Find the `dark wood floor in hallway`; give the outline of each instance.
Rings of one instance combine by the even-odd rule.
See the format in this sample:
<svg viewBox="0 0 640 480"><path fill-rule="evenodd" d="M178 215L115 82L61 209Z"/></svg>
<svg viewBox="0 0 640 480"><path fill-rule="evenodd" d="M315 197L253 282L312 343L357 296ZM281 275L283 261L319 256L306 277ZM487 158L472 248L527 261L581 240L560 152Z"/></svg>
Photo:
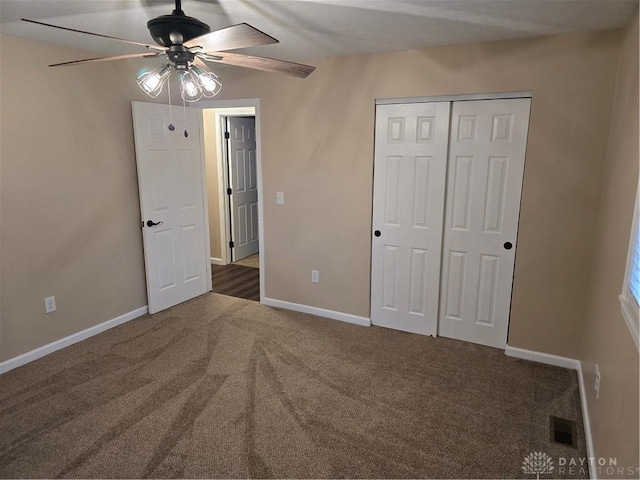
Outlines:
<svg viewBox="0 0 640 480"><path fill-rule="evenodd" d="M260 301L260 288L259 269L232 264L222 266L212 264L212 292L255 301Z"/></svg>

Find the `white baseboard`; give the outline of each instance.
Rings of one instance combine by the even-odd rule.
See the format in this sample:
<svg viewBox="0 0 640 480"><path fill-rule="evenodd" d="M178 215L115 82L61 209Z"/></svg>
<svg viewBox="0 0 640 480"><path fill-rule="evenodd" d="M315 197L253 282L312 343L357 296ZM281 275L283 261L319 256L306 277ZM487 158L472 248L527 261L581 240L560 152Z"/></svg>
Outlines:
<svg viewBox="0 0 640 480"><path fill-rule="evenodd" d="M220 265L224 265L224 264L221 258L210 257L210 262L211 264Z"/></svg>
<svg viewBox="0 0 640 480"><path fill-rule="evenodd" d="M364 326L371 326L371 319L369 318L320 308L269 298L263 298L261 303L268 306L280 308L314 315Z"/></svg>
<svg viewBox="0 0 640 480"><path fill-rule="evenodd" d="M505 349L505 354L511 357L523 359L545 364L576 370L578 378L581 406L583 415L584 429L587 452L588 458L595 458L591 428L587 402L586 391L581 361L576 359L513 347L507 345ZM590 479L597 479L597 472L590 470Z"/></svg>
<svg viewBox="0 0 640 480"><path fill-rule="evenodd" d="M582 362L578 361L578 367L577 371L579 383L579 387L581 403L583 415L584 426L587 454L588 458L596 458L595 455L592 436L587 400L585 384L582 366ZM593 480L597 480L597 473L594 468L590 468L590 478Z"/></svg>
<svg viewBox="0 0 640 480"><path fill-rule="evenodd" d="M56 351L74 344L139 317L147 313L149 307L145 306L76 333L26 353L0 363L0 374L4 373L38 359Z"/></svg>
<svg viewBox="0 0 640 480"><path fill-rule="evenodd" d="M511 357L523 359L545 364L566 368L575 370L579 370L580 366L579 360L574 359L541 352L523 349L507 345L505 348L505 354Z"/></svg>

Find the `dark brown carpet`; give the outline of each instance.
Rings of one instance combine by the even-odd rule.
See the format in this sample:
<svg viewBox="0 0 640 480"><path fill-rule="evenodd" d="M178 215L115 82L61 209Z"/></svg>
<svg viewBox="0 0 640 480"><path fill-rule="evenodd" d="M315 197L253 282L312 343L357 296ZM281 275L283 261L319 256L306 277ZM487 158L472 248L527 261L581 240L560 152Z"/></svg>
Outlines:
<svg viewBox="0 0 640 480"><path fill-rule="evenodd" d="M212 264L212 292L255 301L260 301L260 286L259 269L233 264L229 264L224 266Z"/></svg>
<svg viewBox="0 0 640 480"><path fill-rule="evenodd" d="M161 313L143 317L0 376L0 476L4 478L80 477L85 478L427 478L458 478L469 477L536 478L522 471L524 457L533 451L550 454L556 466L552 474L540 478L570 477L558 469L558 457L577 459L585 454L576 372L506 357L502 351L442 338L431 338L376 327L368 328L270 308L254 302L213 294L208 294ZM579 421L579 450L549 443L550 414Z"/></svg>

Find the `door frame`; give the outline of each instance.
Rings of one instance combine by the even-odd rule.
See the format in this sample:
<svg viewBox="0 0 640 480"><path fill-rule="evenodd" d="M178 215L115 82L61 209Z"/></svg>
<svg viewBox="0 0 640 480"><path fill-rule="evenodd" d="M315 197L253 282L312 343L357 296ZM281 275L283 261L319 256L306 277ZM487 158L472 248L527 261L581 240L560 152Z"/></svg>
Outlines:
<svg viewBox="0 0 640 480"><path fill-rule="evenodd" d="M199 115L200 145L200 153L202 190L203 194L202 195L204 221L205 251L206 257L208 260L211 256L210 231L207 194L206 159L204 145L204 124L202 114ZM206 261L205 270L207 278L207 292L212 291L212 271L210 261Z"/></svg>
<svg viewBox="0 0 640 480"><path fill-rule="evenodd" d="M231 240L230 231L232 224L232 220L229 216L229 208L230 204L229 197L226 193L226 189L230 182L227 166L229 160L228 155L227 145L224 137L226 118L238 116L255 116L255 108L251 107L236 107L232 108L216 108L214 113L217 143L216 144L217 166L218 170L219 216L224 225L220 232L221 250L221 262L223 266L229 263L232 256L231 248L228 246Z"/></svg>
<svg viewBox="0 0 640 480"><path fill-rule="evenodd" d="M466 101L489 100L511 99L526 98L533 99L533 91L520 91L518 92L504 92L472 94L466 94L435 96L417 97L376 98L374 104L374 120L375 118L375 107L379 105L410 104L442 102L457 102ZM370 241L371 256L370 263L370 298L369 305L370 311L369 315L371 319L373 295L373 210L372 211ZM439 336L440 319L440 302L438 302L438 319L434 336L435 337ZM509 318L507 328L507 342L510 325L511 303L509 309ZM374 202L375 190L374 185L372 183L372 207ZM514 261L514 275L515 273L515 263L517 260L517 252ZM519 208L521 211L521 205L522 197L521 195ZM519 232L520 225L519 220L517 229ZM523 171L523 182L526 171ZM374 141L376 132L374 130ZM375 150L373 160L375 161ZM444 240L444 230L443 232L443 242ZM443 253L441 250L441 258Z"/></svg>
<svg viewBox="0 0 640 480"><path fill-rule="evenodd" d="M198 108L205 110L215 109L215 123L217 143L217 158L219 173L218 178L219 206L220 220L227 223L229 203L225 185L228 180L224 160L225 156L224 151L225 145L219 140L225 136L222 127L223 117L232 116L254 116L256 127L256 161L258 196L258 231L260 247L259 265L260 291L260 300L262 304L265 297L265 250L262 165L261 152L261 140L260 101L257 97L247 99L198 101ZM220 230L221 248L221 259L223 264L227 264L230 258L229 243L229 224ZM208 226L206 240L210 247L210 230ZM201 139L204 144L204 131ZM206 171L205 179L206 184Z"/></svg>
<svg viewBox="0 0 640 480"><path fill-rule="evenodd" d="M533 91L521 91L519 92L503 92L480 94L463 94L438 96L416 97L407 97L389 98L375 99L375 105L406 104L416 103L449 102L453 102L477 100L515 99L518 98L533 98Z"/></svg>

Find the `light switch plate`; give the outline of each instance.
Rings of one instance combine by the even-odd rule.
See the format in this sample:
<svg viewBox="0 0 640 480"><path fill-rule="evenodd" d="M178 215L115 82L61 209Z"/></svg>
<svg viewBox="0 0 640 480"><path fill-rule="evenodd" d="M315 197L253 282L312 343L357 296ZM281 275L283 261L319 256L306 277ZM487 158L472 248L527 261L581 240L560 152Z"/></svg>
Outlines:
<svg viewBox="0 0 640 480"><path fill-rule="evenodd" d="M284 192L279 191L277 192L276 193L276 203L281 205L284 204Z"/></svg>

